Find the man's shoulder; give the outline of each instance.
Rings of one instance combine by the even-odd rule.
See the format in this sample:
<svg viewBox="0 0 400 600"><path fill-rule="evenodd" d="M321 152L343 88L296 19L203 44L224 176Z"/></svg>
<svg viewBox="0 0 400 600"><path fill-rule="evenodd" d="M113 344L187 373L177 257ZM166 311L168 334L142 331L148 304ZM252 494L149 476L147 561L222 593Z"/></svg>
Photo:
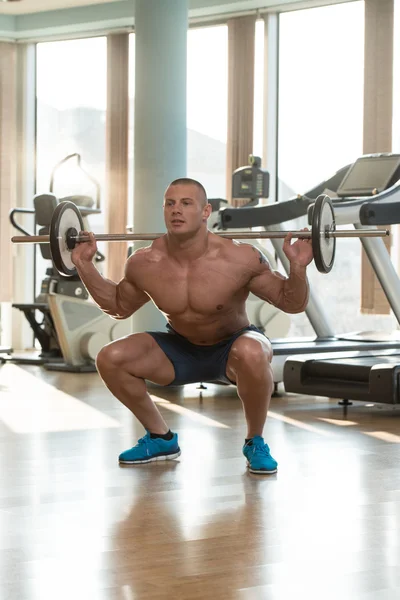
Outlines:
<svg viewBox="0 0 400 600"><path fill-rule="evenodd" d="M150 245L136 249L131 255L128 260L127 263L128 266L133 266L137 268L142 265L148 264L150 262L159 262L165 255L165 245L162 238L157 238L159 239L154 240Z"/></svg>
<svg viewBox="0 0 400 600"><path fill-rule="evenodd" d="M243 241L227 238L220 237L219 239L221 251L233 259L242 262L258 264L268 264L268 260L262 249L256 244L254 244L249 241Z"/></svg>

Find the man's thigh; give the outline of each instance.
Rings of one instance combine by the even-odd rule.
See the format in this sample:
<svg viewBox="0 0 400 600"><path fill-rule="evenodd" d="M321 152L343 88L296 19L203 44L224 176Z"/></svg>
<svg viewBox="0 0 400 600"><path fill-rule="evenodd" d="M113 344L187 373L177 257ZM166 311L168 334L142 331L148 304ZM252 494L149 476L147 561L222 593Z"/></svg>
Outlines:
<svg viewBox="0 0 400 600"><path fill-rule="evenodd" d="M112 344L123 362L125 368L136 377L142 378L150 381L158 385L168 385L175 379L175 371L171 361L160 347L152 336L147 333L139 333L137 334L132 334L114 342Z"/></svg>

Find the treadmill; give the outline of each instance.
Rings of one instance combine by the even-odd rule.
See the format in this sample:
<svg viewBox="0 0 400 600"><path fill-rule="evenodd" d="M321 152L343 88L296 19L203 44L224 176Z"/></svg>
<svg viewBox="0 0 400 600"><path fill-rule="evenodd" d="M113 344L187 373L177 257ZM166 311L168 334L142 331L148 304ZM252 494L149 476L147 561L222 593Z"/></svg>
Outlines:
<svg viewBox="0 0 400 600"><path fill-rule="evenodd" d="M287 201L260 206L255 205L259 198L268 198L269 193L268 178L260 167L260 161L247 167L241 167L234 172L232 178L232 197L250 199L249 205L237 208L229 206L220 208L218 218L218 228L224 230L262 227L266 230L284 229L281 224L303 216L311 218L312 207L317 197L323 193L333 196L338 196L342 182L347 178L354 165L350 164L340 169L330 178L320 183L303 195L299 195ZM284 339L271 339L273 350L272 366L275 386L280 382L285 382L286 364L289 358L307 355L341 356L345 353L372 352L392 351L400 353L400 339L376 337L369 338L358 336L348 338L335 335L333 328L328 319L323 304L310 286L309 302L305 312L315 332L315 337ZM269 239L285 271L289 274L290 264L283 250L283 240L278 238ZM359 202L361 206L366 199L354 198L353 202ZM345 199L337 198L332 201L345 204ZM382 242L378 238L367 238Z"/></svg>
<svg viewBox="0 0 400 600"><path fill-rule="evenodd" d="M396 404L400 403L400 342L397 348L390 349L380 345L377 351L365 351L366 347L355 353L328 354L322 357L315 354L291 357L286 362L284 368L284 387L287 392L340 398L343 405L350 404L349 400L367 401L377 403ZM336 225L354 224L355 229L366 228L400 223L400 155L392 154L375 154L362 156L353 165L344 178L337 191L337 198L332 200L334 207ZM388 252L382 239L362 237L360 239L398 323L400 324L400 280L394 268ZM349 340L363 339L362 333L345 336ZM312 206L308 214L311 219Z"/></svg>

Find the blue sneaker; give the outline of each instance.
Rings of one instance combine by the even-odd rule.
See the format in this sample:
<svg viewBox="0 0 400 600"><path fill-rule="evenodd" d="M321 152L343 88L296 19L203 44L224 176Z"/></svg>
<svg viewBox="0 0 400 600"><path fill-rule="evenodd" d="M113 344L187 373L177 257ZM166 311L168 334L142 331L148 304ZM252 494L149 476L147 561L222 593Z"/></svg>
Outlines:
<svg viewBox="0 0 400 600"><path fill-rule="evenodd" d="M145 436L138 440L137 445L121 453L119 457L119 463L124 464L140 464L165 460L172 460L180 456L181 452L178 443L178 437L176 433L174 434L172 439L167 441L161 438L151 438L150 433L147 432Z"/></svg>
<svg viewBox="0 0 400 600"><path fill-rule="evenodd" d="M272 474L277 472L278 463L270 454L270 450L268 446L264 441L263 437L259 436L252 437L252 445L246 444L243 447L243 453L247 460L247 465L250 472L260 474Z"/></svg>

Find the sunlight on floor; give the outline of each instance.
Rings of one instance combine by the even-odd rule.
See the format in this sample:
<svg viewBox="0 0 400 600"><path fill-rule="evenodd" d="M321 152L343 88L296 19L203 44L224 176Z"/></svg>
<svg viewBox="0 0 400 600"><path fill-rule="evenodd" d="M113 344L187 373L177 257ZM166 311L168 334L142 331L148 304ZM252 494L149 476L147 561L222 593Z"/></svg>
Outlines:
<svg viewBox="0 0 400 600"><path fill-rule="evenodd" d="M230 429L230 427L224 424L204 416L184 407L172 403L162 398L156 397L158 396L151 395L152 400L161 407L186 417L193 421L217 428Z"/></svg>
<svg viewBox="0 0 400 600"><path fill-rule="evenodd" d="M330 436L333 434L314 426L281 414L272 411L268 411L268 418L272 418L296 427L302 429L324 436Z"/></svg>
<svg viewBox="0 0 400 600"><path fill-rule="evenodd" d="M345 427L354 426L358 424L354 421L350 421L338 419L334 419L318 417L318 420L331 424L336 425L341 427Z"/></svg>
<svg viewBox="0 0 400 600"><path fill-rule="evenodd" d="M1 400L0 405L0 420L15 433L33 433L80 430L103 428L120 428L120 423L94 408L56 388L15 365L10 364L1 368L0 375Z"/></svg>
<svg viewBox="0 0 400 600"><path fill-rule="evenodd" d="M364 434L389 443L400 443L400 436L390 433L382 431L377 431L373 432L363 432Z"/></svg>

